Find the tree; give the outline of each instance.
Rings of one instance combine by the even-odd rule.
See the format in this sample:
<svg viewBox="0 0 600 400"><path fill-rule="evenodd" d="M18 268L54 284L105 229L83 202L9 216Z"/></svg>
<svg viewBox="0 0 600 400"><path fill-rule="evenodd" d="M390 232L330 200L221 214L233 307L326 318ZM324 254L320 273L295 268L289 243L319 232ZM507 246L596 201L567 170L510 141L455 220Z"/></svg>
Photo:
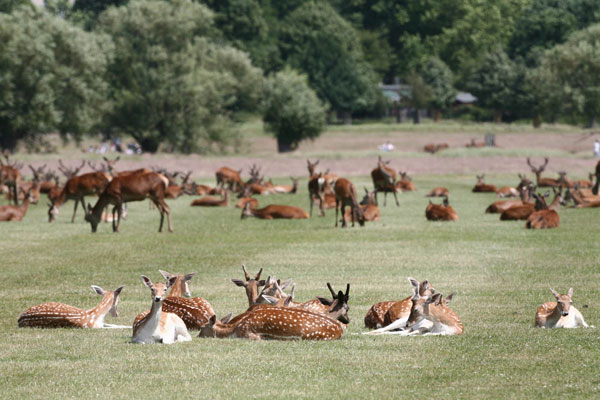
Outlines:
<svg viewBox="0 0 600 400"><path fill-rule="evenodd" d="M325 119L325 109L313 90L308 85L307 77L288 68L269 77L265 82L263 112L263 119L267 130L277 138L279 152L295 150L301 140L318 138L324 127Z"/></svg>
<svg viewBox="0 0 600 400"><path fill-rule="evenodd" d="M115 58L109 69L114 110L105 121L106 129L127 133L136 139L145 151L155 152L161 143L166 142L172 147L183 152L209 151L215 147L221 151L236 141L234 122L237 112L254 110L258 102L262 74L260 70L252 66L246 54L231 47L217 44L217 34L214 28L212 12L203 5L183 0L177 0L169 3L161 1L132 1L126 7L112 8L103 13L98 22L98 29L111 35L116 45Z"/></svg>
<svg viewBox="0 0 600 400"><path fill-rule="evenodd" d="M420 119L419 110L428 106L431 102L433 98L433 90L424 80L420 74L413 70L407 76L407 81L411 88L411 92L410 105L414 108L413 121L416 124L420 123Z"/></svg>
<svg viewBox="0 0 600 400"><path fill-rule="evenodd" d="M456 95L456 91L453 86L453 76L452 72L445 63L436 57L431 57L423 67L421 74L424 82L431 90L431 99L428 105L434 110L434 119L437 123L440 119L442 110L449 108L453 104Z"/></svg>
<svg viewBox="0 0 600 400"><path fill-rule="evenodd" d="M10 13L15 9L19 7L25 5L29 5L27 6L32 7L31 1L27 0L0 0L0 13Z"/></svg>
<svg viewBox="0 0 600 400"><path fill-rule="evenodd" d="M77 139L94 128L99 123L103 112L107 107L105 73L112 51L112 43L108 37L85 32L62 19L31 8L24 7L12 14L0 14L0 133L0 147L13 149L19 140L25 140L31 143L41 138L41 134L57 130L66 138L69 134Z"/></svg>

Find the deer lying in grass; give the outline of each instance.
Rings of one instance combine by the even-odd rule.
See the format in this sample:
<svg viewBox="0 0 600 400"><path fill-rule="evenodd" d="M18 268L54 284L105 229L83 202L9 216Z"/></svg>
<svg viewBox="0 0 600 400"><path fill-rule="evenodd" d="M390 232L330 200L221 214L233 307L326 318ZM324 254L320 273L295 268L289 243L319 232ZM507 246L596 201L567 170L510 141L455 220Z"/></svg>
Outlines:
<svg viewBox="0 0 600 400"><path fill-rule="evenodd" d="M151 290L152 305L151 310L143 317L134 321L133 328L132 342L143 344L157 343L170 344L177 342L191 341L191 337L183 320L175 314L161 311L167 290L176 282L177 277L171 277L166 284L159 282L153 284L150 279L142 274L142 281Z"/></svg>
<svg viewBox="0 0 600 400"><path fill-rule="evenodd" d="M480 148L485 147L485 142L476 142L476 138L472 138L470 142L465 145L466 148Z"/></svg>
<svg viewBox="0 0 600 400"><path fill-rule="evenodd" d="M223 189L227 185L229 190L231 190L236 193L240 191L244 188L245 184L241 178L241 169L237 171L232 169L228 167L221 167L215 172L217 187Z"/></svg>
<svg viewBox="0 0 600 400"><path fill-rule="evenodd" d="M559 216L555 209L561 201L561 190L559 189L551 206L551 209L546 203L544 197L534 194L536 201L536 211L531 214L528 218L525 226L529 229L538 229L555 228L559 226Z"/></svg>
<svg viewBox="0 0 600 400"><path fill-rule="evenodd" d="M497 188L496 194L498 198L514 197L518 197L519 196L519 192L516 188L508 186L504 186L498 189Z"/></svg>
<svg viewBox="0 0 600 400"><path fill-rule="evenodd" d="M199 199L193 200L190 204L190 206L217 207L227 207L229 204L229 193L227 190L223 190L222 195L223 197L219 199L219 198L208 196Z"/></svg>
<svg viewBox="0 0 600 400"><path fill-rule="evenodd" d="M491 204L485 211L487 213L501 213L513 207L521 206L525 204L529 204L531 199L530 196L533 190L533 186L529 186L521 188L520 195L521 198L518 200L509 200L497 201Z"/></svg>
<svg viewBox="0 0 600 400"><path fill-rule="evenodd" d="M250 217L257 217L257 218L270 220L275 219L309 219L309 214L299 207L282 205L270 205L260 209L255 209L251 208L251 203L247 202L245 205L241 215L241 220Z"/></svg>
<svg viewBox="0 0 600 400"><path fill-rule="evenodd" d="M412 296L399 301L387 301L377 303L370 308L364 319L365 327L372 329L378 329L389 325L394 322L401 320L397 323L398 327L403 327L408 319L412 305ZM409 283L417 289L422 296L430 295L436 292L427 279L421 282L408 276Z"/></svg>
<svg viewBox="0 0 600 400"><path fill-rule="evenodd" d="M433 189L424 197L448 197L449 195L449 190L444 187L437 187Z"/></svg>
<svg viewBox="0 0 600 400"><path fill-rule="evenodd" d="M484 183L484 179L485 175L483 174L481 175L477 175L477 182L473 188L472 191L474 193L489 193L493 192L496 193L498 189L497 189L495 185L486 184Z"/></svg>
<svg viewBox="0 0 600 400"><path fill-rule="evenodd" d="M512 207L502 212L500 216L500 220L527 220L534 212L548 208L552 210L556 209L562 200L562 194L554 189L555 197L550 206L547 206L544 197L548 197L550 193L548 191L542 196L533 195L536 199L535 203L524 202L522 205ZM532 188L531 192L533 192Z"/></svg>
<svg viewBox="0 0 600 400"><path fill-rule="evenodd" d="M378 158L377 167L371 171L371 176L372 178L376 197L378 192L384 192L384 206L386 205L387 199L387 193L389 192L393 193L397 206L399 206L397 195L396 184L397 174L396 170L387 166L391 161L383 161L380 155Z"/></svg>
<svg viewBox="0 0 600 400"><path fill-rule="evenodd" d="M293 194L297 193L299 180L298 178L290 177L293 183L292 185L274 185L272 189L276 193L280 193Z"/></svg>
<svg viewBox="0 0 600 400"><path fill-rule="evenodd" d="M417 189L416 188L410 177L409 177L407 172L399 171L400 179L396 184L396 189L402 191L414 191Z"/></svg>
<svg viewBox="0 0 600 400"><path fill-rule="evenodd" d="M248 203L250 204L250 208L256 208L260 205L257 199L250 197L241 197L236 204L235 208L245 208L246 204Z"/></svg>
<svg viewBox="0 0 600 400"><path fill-rule="evenodd" d="M553 187L560 186L558 179L549 178L545 178L541 177L541 173L545 170L545 168L550 160L546 157L543 165L536 167L531 163L530 158L527 158L527 163L531 169L531 171L536 175L537 187Z"/></svg>
<svg viewBox="0 0 600 400"><path fill-rule="evenodd" d="M364 197L360 203L360 208L363 210L365 221L380 221L380 211L377 205L376 198L376 191L369 192L367 188L364 189L366 193ZM346 209L345 218L350 219L352 218L351 211L352 213L352 208Z"/></svg>
<svg viewBox="0 0 600 400"><path fill-rule="evenodd" d="M161 215L159 230L161 233L164 220L164 215L167 215L169 233L173 231L171 222L170 209L164 200L164 195L168 181L165 177L157 173L149 172L124 176L120 176L113 179L102 193L93 208L88 203L88 212L85 218L91 225L92 232L96 232L97 228L103 209L110 204L114 205L113 214L117 211L118 215L117 223L113 219L113 232L118 232L121 216L123 203L134 201L141 201L147 198L151 199L158 209Z"/></svg>
<svg viewBox="0 0 600 400"><path fill-rule="evenodd" d="M553 289L550 289L557 302L546 302L538 307L535 318L535 326L541 328L575 328L582 327L586 328L590 327L585 321L579 310L572 306L572 302L573 288L570 288L567 294L560 294Z"/></svg>
<svg viewBox="0 0 600 400"><path fill-rule="evenodd" d="M21 221L26 214L28 210L30 203L32 199L31 195L31 191L25 193L25 198L20 206L16 206L12 205L0 206L0 221L5 221L13 222Z"/></svg>
<svg viewBox="0 0 600 400"><path fill-rule="evenodd" d="M124 286L119 287L114 291L105 291L99 286L92 285L92 289L98 294L103 297L99 305L87 311L68 305L62 303L50 302L31 307L20 315L18 319L18 327L25 327L56 328L128 328L128 326L121 326L104 323L105 315L110 312L113 317L118 317L118 310L119 296Z"/></svg>
<svg viewBox="0 0 600 400"><path fill-rule="evenodd" d="M443 203L441 205L435 204L430 201L425 211L425 215L427 220L434 221L456 221L459 219L458 215L454 209L449 205L448 197L444 197Z"/></svg>
<svg viewBox="0 0 600 400"><path fill-rule="evenodd" d="M436 144L430 143L431 144L426 144L424 147L424 151L433 154L441 150L446 149L449 147L447 143Z"/></svg>
<svg viewBox="0 0 600 400"><path fill-rule="evenodd" d="M245 281L237 279L230 279L235 285L240 287L244 287L248 300L250 306L256 305L259 297L259 287L264 286L266 282L265 280L260 280L260 276L263 270L262 267L257 273L253 279L246 269L245 265L242 265L242 269L244 273Z"/></svg>
<svg viewBox="0 0 600 400"><path fill-rule="evenodd" d="M355 187L350 181L344 178L341 178L336 181L334 188L336 199L336 210L335 227L338 227L338 209L341 209L342 219L342 228L346 227L345 212L346 205L351 207L351 215L352 227L354 227L355 220L358 220L360 226L364 226L365 219L364 212L359 206Z"/></svg>

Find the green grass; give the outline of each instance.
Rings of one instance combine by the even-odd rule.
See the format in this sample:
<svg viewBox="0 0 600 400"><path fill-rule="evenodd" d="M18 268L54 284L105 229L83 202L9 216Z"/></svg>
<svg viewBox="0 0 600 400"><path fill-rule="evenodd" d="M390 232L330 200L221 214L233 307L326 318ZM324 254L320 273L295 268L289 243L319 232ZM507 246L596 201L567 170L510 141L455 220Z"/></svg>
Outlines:
<svg viewBox="0 0 600 400"><path fill-rule="evenodd" d="M3 398L153 398L157 396L181 398L459 398L596 398L600 389L600 339L597 330L543 330L532 327L537 305L552 299L549 286L563 293L573 286L575 303L589 324L600 325L597 209L560 209L561 225L557 230L527 231L523 222L500 222L497 216L482 213L495 196L469 192L474 179L470 176L421 176L414 180L419 191L400 195L401 207L396 207L389 195L387 207L381 207L382 220L361 228L335 229L332 209L322 218L298 221L240 220L240 209L191 209L188 196L171 202L175 233L158 234L158 211L148 209L148 202L132 203L120 234L113 234L108 224L100 225L98 234L91 234L81 215L71 224L72 201L66 204L54 225L47 222L45 202L32 207L22 223L1 224L1 244L3 287L0 291L0 388ZM130 330L44 330L16 328L19 313L33 305L52 300L91 309L100 299L89 287L93 283L109 290L124 284L119 318L107 317L107 322L126 325L150 306L149 291L141 283L140 274L159 280L158 268L174 272L199 272L192 282L193 293L210 301L219 317L244 311L247 304L243 290L231 284L230 278L242 278L241 263L254 273L260 268L283 279L294 278L298 302L327 294L326 281L340 289L350 282L350 324L342 339L335 342L261 342L194 338L191 343L171 345L130 345ZM362 337L364 315L374 302L403 298L411 293L406 276L430 280L443 294L458 293L451 305L465 324L465 334L459 337ZM451 190L451 202L461 217L457 223L434 223L425 221L426 190L442 184ZM262 197L261 202L299 205L306 209L308 199L304 183L300 194ZM515 184L510 176L488 176L496 185ZM353 179L359 188L370 182L364 177Z"/></svg>

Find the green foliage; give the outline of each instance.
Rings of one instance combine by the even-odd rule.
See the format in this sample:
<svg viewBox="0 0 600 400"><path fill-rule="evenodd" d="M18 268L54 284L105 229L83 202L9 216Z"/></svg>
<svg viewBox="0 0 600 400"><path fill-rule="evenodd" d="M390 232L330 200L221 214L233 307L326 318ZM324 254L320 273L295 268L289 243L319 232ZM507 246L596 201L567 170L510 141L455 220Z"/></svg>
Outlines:
<svg viewBox="0 0 600 400"><path fill-rule="evenodd" d="M161 1L135 1L124 7L108 9L100 18L98 24L99 29L111 35L116 45L115 58L110 68L114 111L107 117L106 128L127 133L134 137L146 151L155 152L161 143L166 142L173 148L183 152L210 151L216 147L221 150L235 143L236 137L232 119L238 111L251 111L256 108L262 72L253 67L245 53L230 47L217 44L214 39L216 35L213 25L212 12L202 5L181 0L168 3Z"/></svg>
<svg viewBox="0 0 600 400"><path fill-rule="evenodd" d="M32 5L30 0L0 0L0 12L3 13L10 13L15 9L21 6L26 5L32 7Z"/></svg>
<svg viewBox="0 0 600 400"><path fill-rule="evenodd" d="M429 106L437 110L442 110L451 106L454 101L456 95L456 91L453 86L453 76L452 72L446 64L437 57L431 57L422 68L421 75L425 84L431 88L431 99L429 103Z"/></svg>
<svg viewBox="0 0 600 400"><path fill-rule="evenodd" d="M325 119L325 109L314 92L308 85L307 78L290 69L286 69L266 79L264 91L264 120L266 128L277 138L280 151L292 150L296 148L299 142L305 139L313 139L319 136L324 129Z"/></svg>
<svg viewBox="0 0 600 400"><path fill-rule="evenodd" d="M57 130L65 137L69 134L77 139L94 128L107 106L106 97L105 71L112 52L111 42L107 37L82 31L60 18L29 8L24 8L9 15L0 13L0 129L1 133L0 146L13 149L19 140L35 141L44 133Z"/></svg>

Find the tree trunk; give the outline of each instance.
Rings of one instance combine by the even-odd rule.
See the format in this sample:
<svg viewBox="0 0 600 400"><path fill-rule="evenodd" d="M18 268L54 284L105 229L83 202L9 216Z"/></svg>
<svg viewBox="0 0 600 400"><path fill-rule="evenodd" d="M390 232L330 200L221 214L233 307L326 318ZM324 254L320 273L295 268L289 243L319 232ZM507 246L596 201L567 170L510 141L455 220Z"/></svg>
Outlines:
<svg viewBox="0 0 600 400"><path fill-rule="evenodd" d="M440 122L442 115L442 114L441 110L437 109L435 109L433 113L434 118L434 122Z"/></svg>
<svg viewBox="0 0 600 400"><path fill-rule="evenodd" d="M141 138L141 139L134 137L139 144L143 152L155 153L158 149L160 143L157 140L149 138Z"/></svg>
<svg viewBox="0 0 600 400"><path fill-rule="evenodd" d="M502 111L500 110L494 110L493 117L494 122L497 123L501 123L502 121Z"/></svg>
<svg viewBox="0 0 600 400"><path fill-rule="evenodd" d="M413 114L413 123L415 124L419 124L420 122L420 116L419 109L417 108L415 108Z"/></svg>
<svg viewBox="0 0 600 400"><path fill-rule="evenodd" d="M541 117L539 115L535 115L533 118L533 124L534 128L540 128L541 126Z"/></svg>
<svg viewBox="0 0 600 400"><path fill-rule="evenodd" d="M596 117L594 116L592 117L590 117L588 124L588 128L595 128L596 126Z"/></svg>
<svg viewBox="0 0 600 400"><path fill-rule="evenodd" d="M286 142L288 141L283 141L280 137L277 138L278 152L281 152L279 153L289 152L293 151L294 147L293 147L292 143Z"/></svg>
<svg viewBox="0 0 600 400"><path fill-rule="evenodd" d="M351 112L347 111L344 111L343 114L343 121L344 125L352 125L352 116Z"/></svg>

